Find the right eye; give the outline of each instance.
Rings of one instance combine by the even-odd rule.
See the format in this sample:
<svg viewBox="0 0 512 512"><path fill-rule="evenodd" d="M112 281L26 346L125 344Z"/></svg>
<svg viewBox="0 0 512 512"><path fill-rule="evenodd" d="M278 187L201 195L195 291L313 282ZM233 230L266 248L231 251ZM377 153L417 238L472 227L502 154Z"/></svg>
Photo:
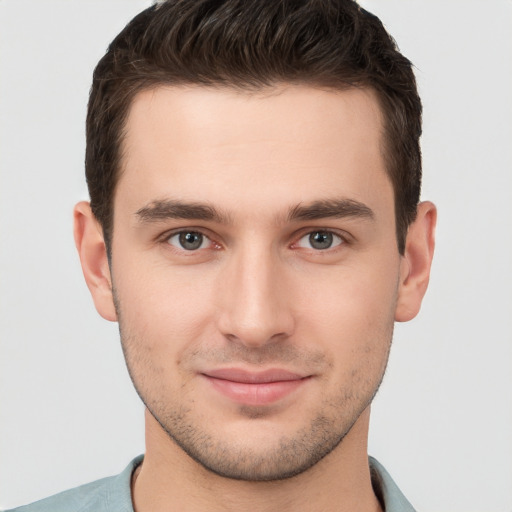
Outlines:
<svg viewBox="0 0 512 512"><path fill-rule="evenodd" d="M168 243L178 249L189 251L194 251L211 247L213 243L210 239L200 232L191 230L189 231L182 231L172 234L167 240Z"/></svg>

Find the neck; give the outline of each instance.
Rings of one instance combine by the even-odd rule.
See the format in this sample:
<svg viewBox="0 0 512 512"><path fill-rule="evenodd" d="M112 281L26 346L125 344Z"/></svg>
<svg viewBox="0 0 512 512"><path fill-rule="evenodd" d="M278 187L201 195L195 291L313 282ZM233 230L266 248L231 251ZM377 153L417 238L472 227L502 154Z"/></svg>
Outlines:
<svg viewBox="0 0 512 512"><path fill-rule="evenodd" d="M212 473L193 460L172 441L150 414L146 410L146 453L143 464L138 468L133 481L133 499L135 512L171 512L175 511L192 512L207 510L211 512L221 511L226 512L236 511L267 512L278 510L284 512L299 510L306 512L377 512L382 510L372 489L367 454L367 444L369 413L366 409L343 440L332 452L310 469L294 477L279 481L265 482L248 482L221 477Z"/></svg>

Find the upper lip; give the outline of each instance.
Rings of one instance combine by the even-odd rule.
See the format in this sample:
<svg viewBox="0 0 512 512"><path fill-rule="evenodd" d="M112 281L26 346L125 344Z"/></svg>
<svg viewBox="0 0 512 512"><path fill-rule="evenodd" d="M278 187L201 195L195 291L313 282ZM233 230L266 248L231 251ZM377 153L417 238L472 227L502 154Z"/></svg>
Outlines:
<svg viewBox="0 0 512 512"><path fill-rule="evenodd" d="M277 382L290 381L303 379L308 376L303 375L283 369L269 369L262 371L250 371L238 368L221 368L206 371L201 373L208 377L226 380L235 382L253 384L259 384Z"/></svg>

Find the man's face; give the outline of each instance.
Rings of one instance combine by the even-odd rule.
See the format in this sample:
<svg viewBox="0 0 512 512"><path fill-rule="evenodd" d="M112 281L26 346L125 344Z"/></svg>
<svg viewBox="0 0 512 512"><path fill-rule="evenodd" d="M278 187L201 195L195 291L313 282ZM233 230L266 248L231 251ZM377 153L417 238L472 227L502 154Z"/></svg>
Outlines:
<svg viewBox="0 0 512 512"><path fill-rule="evenodd" d="M367 409L381 381L390 347L402 265L395 236L393 189L385 171L381 145L382 119L374 94L364 90L329 92L307 87L285 86L252 94L202 87L169 87L143 92L135 98L127 121L121 176L115 193L112 256L112 278L124 351L131 377L146 406L170 437L196 460L214 472L234 478L261 480L281 478L304 471L333 450Z"/></svg>

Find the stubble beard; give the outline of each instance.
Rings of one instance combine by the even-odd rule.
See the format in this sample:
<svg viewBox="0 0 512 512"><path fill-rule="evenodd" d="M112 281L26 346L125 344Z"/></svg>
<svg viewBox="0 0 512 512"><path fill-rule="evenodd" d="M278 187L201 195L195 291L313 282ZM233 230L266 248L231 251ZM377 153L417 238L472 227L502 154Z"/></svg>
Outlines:
<svg viewBox="0 0 512 512"><path fill-rule="evenodd" d="M273 440L263 449L256 449L249 443L245 445L235 444L221 432L210 432L207 424L198 421L191 405L180 404L172 408L169 403L151 399L132 369L132 365L128 364L129 373L136 390L149 412L174 443L196 462L214 474L231 479L258 482L283 480L304 472L312 467L338 447L365 409L370 405L380 385L384 372L380 376L376 385L363 396L342 392L335 398L324 401L318 409L318 414L304 427L287 436L282 436L277 440ZM250 406L245 411L240 407L240 413L256 422L265 414Z"/></svg>
<svg viewBox="0 0 512 512"><path fill-rule="evenodd" d="M264 451L245 446L234 446L229 439L216 438L198 425L193 423L186 413L180 414L155 412L153 407L145 402L147 409L174 443L196 462L212 474L231 479L252 482L264 482L284 480L300 474L311 468L335 449L343 440L361 414L347 415L342 424L334 424L333 419L325 415L318 415L308 426L295 432L293 436L283 436L277 441L266 447ZM361 413L370 404L370 399L362 408Z"/></svg>
<svg viewBox="0 0 512 512"><path fill-rule="evenodd" d="M316 409L316 413L308 424L293 433L270 442L263 447L256 449L249 443L234 442L221 432L210 432L207 425L199 420L192 400L172 403L164 398L172 395L169 391L155 384L154 379L158 372L152 370L152 363L140 348L146 346L144 340L130 334L122 322L118 304L117 304L121 342L130 377L139 396L150 413L173 443L206 470L221 477L252 482L276 481L290 478L307 471L337 448L352 428L363 412L371 403L381 384L387 363L393 330L393 323L386 334L387 340L378 340L375 345L385 343L386 349L379 371L370 378L364 366L352 372L351 388L339 390L336 395L324 399ZM279 363L290 359L289 352L297 356L293 348L280 349L278 344L276 349L260 348L249 357ZM246 407L240 406L239 414L258 422L268 411L264 408ZM241 353L247 352L242 346ZM276 353L284 356L276 357ZM238 357L232 360L240 361Z"/></svg>

